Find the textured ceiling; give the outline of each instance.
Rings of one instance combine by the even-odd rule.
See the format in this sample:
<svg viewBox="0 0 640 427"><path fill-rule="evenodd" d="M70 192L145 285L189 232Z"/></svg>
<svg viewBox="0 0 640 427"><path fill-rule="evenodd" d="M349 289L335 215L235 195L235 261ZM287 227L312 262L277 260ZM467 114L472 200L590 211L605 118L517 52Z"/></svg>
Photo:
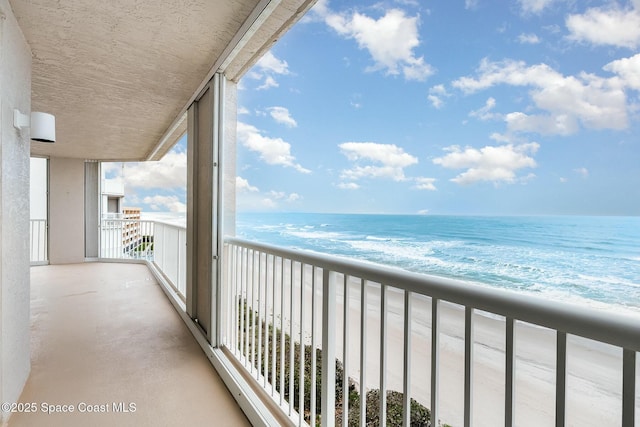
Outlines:
<svg viewBox="0 0 640 427"><path fill-rule="evenodd" d="M187 104L220 56L258 4L256 0L11 0L12 9L32 50L32 111L44 111L56 115L56 144L32 143L32 154L39 155L104 160L144 160L154 151L162 137L182 115ZM237 52L233 64L233 78L237 80L301 14L314 1L288 0L278 2L273 14L252 37L242 52ZM160 156L170 148L169 143L158 152Z"/></svg>

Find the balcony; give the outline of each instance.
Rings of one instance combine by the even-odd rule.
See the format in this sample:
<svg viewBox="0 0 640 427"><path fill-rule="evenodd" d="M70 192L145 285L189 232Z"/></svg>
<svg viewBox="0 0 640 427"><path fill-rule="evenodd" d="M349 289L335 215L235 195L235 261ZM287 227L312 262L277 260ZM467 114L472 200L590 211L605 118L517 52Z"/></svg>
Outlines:
<svg viewBox="0 0 640 427"><path fill-rule="evenodd" d="M235 373L223 377L231 390L246 388L243 392L260 413L250 420L255 425L352 425L356 418L360 425L387 418L388 400L400 398L403 425L409 425L410 397L429 409L429 417L454 426L615 425L634 427L639 406L637 354L640 349L640 329L633 320L546 301L520 298L515 294L323 255L303 253L226 237L221 288L220 345L216 348L198 340L218 370ZM154 316L166 317L169 306L148 272L141 265L89 264L71 267L40 267L33 269L35 327L46 322L40 315L42 300L75 292L73 288L46 294L46 283L56 283L55 273L66 279L71 268L86 272L85 281L92 277L108 277L99 271L119 272L120 281L109 284L116 292L101 291L101 283L93 284L91 292L112 293L110 307L133 322L105 333L119 343L144 330L157 331ZM201 332L185 314L185 229L174 225L155 223L143 226L153 234L153 249L143 258L132 256L132 251L108 252L109 258L147 263L196 338ZM145 338L149 343L132 350L141 357L148 347L162 362L173 357L153 331ZM105 302L88 293L77 297L95 300L73 316L82 316L95 312L111 314ZM51 332L38 332L35 340L56 337L54 330L69 318L46 325ZM108 226L105 219L103 233L118 233L117 237L108 236L107 240L119 240L122 228ZM48 401L46 395L32 396L28 385L22 400ZM152 297L158 307L146 308L135 302ZM342 400L343 384L350 384L350 400ZM93 371L89 370L78 380L87 381ZM36 353L33 371L41 369ZM100 328L91 322L88 335ZM151 368L155 362L144 361L142 368ZM118 306L126 298L129 309ZM96 391L95 397L113 396ZM116 339L116 331L128 332ZM219 377L207 380L219 385Z"/></svg>

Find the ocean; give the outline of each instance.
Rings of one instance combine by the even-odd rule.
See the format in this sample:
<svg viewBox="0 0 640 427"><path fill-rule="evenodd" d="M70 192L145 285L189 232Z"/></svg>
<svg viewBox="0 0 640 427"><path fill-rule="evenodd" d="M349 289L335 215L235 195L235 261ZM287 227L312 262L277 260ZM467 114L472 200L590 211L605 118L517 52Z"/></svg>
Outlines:
<svg viewBox="0 0 640 427"><path fill-rule="evenodd" d="M486 286L511 290L544 298L640 317L640 217L603 217L557 216L513 217L410 215L279 213L240 213L237 218L237 235L243 238L285 247L329 254L397 267L410 271L451 278Z"/></svg>

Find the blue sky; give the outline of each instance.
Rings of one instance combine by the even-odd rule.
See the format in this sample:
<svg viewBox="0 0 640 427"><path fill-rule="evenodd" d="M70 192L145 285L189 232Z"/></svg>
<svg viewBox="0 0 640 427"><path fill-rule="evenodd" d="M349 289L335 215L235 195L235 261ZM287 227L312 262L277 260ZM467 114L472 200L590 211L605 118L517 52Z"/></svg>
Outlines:
<svg viewBox="0 0 640 427"><path fill-rule="evenodd" d="M238 94L238 211L366 212L371 213L640 215L640 0L620 1L518 0L503 2L477 0L445 1L388 0L343 2L321 1L272 48L240 82ZM184 145L183 141L157 166L129 164L125 168L129 204L137 204L148 210L181 210L184 206L183 172Z"/></svg>

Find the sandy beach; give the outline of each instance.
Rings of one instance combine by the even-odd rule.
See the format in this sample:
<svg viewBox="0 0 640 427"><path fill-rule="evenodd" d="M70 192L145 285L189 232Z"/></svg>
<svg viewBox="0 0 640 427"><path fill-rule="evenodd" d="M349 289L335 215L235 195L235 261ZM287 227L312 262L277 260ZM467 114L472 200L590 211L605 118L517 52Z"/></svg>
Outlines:
<svg viewBox="0 0 640 427"><path fill-rule="evenodd" d="M621 418L622 350L576 337L570 337L568 344L567 426L591 426L616 425ZM553 426L555 410L555 331L520 323L516 325L516 352L515 425L526 427ZM474 425L478 427L503 425L504 421L505 347L505 321L497 318L477 313L475 317L474 404ZM462 425L462 416L464 385L464 311L462 307L440 303L440 420L454 426ZM431 323L431 300L417 295L413 301L411 371L411 396L426 406L430 404ZM391 288L388 292L387 369L387 383L390 390L402 390L403 364L403 292ZM370 283L367 292L367 367L365 383L369 389L379 386L380 287ZM359 379L360 335L360 299L359 284L352 283L349 308L350 345L348 366L351 378ZM340 314L337 330L341 336L342 324ZM338 354L343 354L340 340ZM640 409L640 398L636 404ZM340 289L338 299L343 295Z"/></svg>
<svg viewBox="0 0 640 427"><path fill-rule="evenodd" d="M616 348L577 337L568 336L567 425L583 427L610 425L619 425L621 417L622 351ZM553 426L555 413L555 331L516 322L515 425L525 427ZM475 316L473 399L473 425L479 427L491 427L504 425L505 343L505 323L503 319L477 312ZM440 379L439 383L440 421L456 427L462 425L464 382L464 308L448 303L440 303ZM431 299L415 295L413 301L411 344L411 397L428 407L430 403L431 323ZM403 339L404 293L398 289L388 288L387 359L386 377L388 390L402 391L403 365ZM367 389L379 387L380 317L380 286L374 283L367 283L366 350L367 359L365 377ZM354 280L349 280L350 294L348 316L349 340L347 367L349 375L356 383L360 383L360 284ZM337 359L343 360L343 294L342 279L338 278L336 316ZM308 270L305 277L303 336L307 345L311 340L311 274ZM294 336L300 337L300 290L299 267L293 289L294 313ZM320 281L317 276L316 297L316 345L320 347L322 302ZM288 311L291 293L288 284L285 288L285 325L290 324ZM275 303L276 319L280 317L280 290L276 285ZM274 294L262 290L261 301L267 300L270 312ZM637 393L636 410L640 413L640 393Z"/></svg>

